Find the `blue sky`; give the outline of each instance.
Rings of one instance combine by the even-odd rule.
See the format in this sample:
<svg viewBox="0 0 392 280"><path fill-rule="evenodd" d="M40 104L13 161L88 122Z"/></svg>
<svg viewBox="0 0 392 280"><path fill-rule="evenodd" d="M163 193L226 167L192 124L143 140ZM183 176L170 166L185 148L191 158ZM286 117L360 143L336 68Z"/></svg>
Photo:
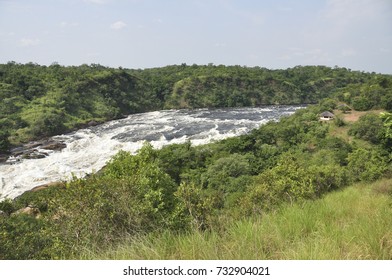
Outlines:
<svg viewBox="0 0 392 280"><path fill-rule="evenodd" d="M278 69L293 67L297 65L321 65L346 67L355 70L392 74L392 0L245 0L33 0L0 0L0 63L11 61L22 63L30 62L49 65L54 62L64 65L74 65L98 63L106 66L132 68L146 68L185 63L190 64L215 64L256 66Z"/></svg>

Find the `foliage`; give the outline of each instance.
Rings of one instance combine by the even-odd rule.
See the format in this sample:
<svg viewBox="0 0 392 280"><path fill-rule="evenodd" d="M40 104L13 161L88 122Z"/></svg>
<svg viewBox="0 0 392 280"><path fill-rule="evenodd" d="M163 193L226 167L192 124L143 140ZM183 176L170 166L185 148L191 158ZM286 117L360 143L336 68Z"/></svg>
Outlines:
<svg viewBox="0 0 392 280"><path fill-rule="evenodd" d="M205 180L207 185L212 188L216 188L223 187L227 190L235 187L236 186L228 187L233 182L235 178L246 175L250 175L250 166L248 161L245 155L236 154L232 154L231 156L225 157L220 158L210 165L209 166L205 174ZM237 186L237 188L242 188L245 186Z"/></svg>
<svg viewBox="0 0 392 280"><path fill-rule="evenodd" d="M105 67L97 64L64 67L55 63L48 67L30 63L24 64L10 63L0 65L0 151L7 151L10 147L30 140L66 132L83 126L93 120L100 121L115 119L128 114L166 108L230 107L243 106L255 106L273 104L295 104L320 102L321 109L328 110L335 108L338 101L343 101L357 109L363 110L377 107L391 109L392 84L390 76L372 73L357 72L344 68L331 68L323 66L300 66L283 70L270 70L258 67L250 67L214 65L175 65L141 70Z"/></svg>
<svg viewBox="0 0 392 280"><path fill-rule="evenodd" d="M195 147L189 143L170 145L155 151L148 142L135 155L122 151L113 157L102 170L85 178L75 178L61 187L48 188L37 192L27 192L14 201L7 200L0 203L0 210L4 212L0 219L0 259L41 259L78 258L82 249L103 250L121 243L128 238L178 234L195 234L199 237L211 234L217 238L230 232L229 224L237 224L249 218L265 217L289 204L294 205L305 205L329 192L338 190L356 181L370 182L387 175L390 165L390 113L380 117L368 113L356 123L343 123L339 138L335 132L340 123L320 123L318 115L325 109L332 110L341 100L351 105L362 97L369 108L389 106L387 100L392 83L389 76L354 72L343 68L313 67L297 67L285 70L272 70L234 66L169 66L161 68L138 70L111 69L97 65L73 67L9 64L0 65L0 122L1 126L0 143L3 150L8 149L10 144L59 133L82 126L90 120L106 120L120 117L124 114L162 108L212 106L235 106L286 103L319 102L318 106L311 106L279 121L266 124L246 135ZM37 207L41 213L40 218L15 213L19 209L27 206ZM347 130L356 137L366 141L352 141L346 134ZM314 228L313 221L308 221L305 229L311 233ZM268 247L263 252L268 255Z"/></svg>
<svg viewBox="0 0 392 280"><path fill-rule="evenodd" d="M228 221L224 232L212 231L203 232L195 231L178 234L168 231L150 234L139 238L131 237L113 248L101 251L82 253L82 258L91 259L118 259L127 260L132 259L187 260L191 259L200 260L253 260L267 259L279 260L390 260L392 256L392 226L390 222L392 211L390 204L390 197L376 193L372 190L379 182L369 185L359 184L328 194L320 200L290 205L283 205L279 211L267 213L261 217L255 217L251 219L232 220ZM380 182L390 186L391 180Z"/></svg>
<svg viewBox="0 0 392 280"><path fill-rule="evenodd" d="M384 131L383 143L389 152L392 148L392 114L390 113L381 113L380 116L381 120L383 121Z"/></svg>
<svg viewBox="0 0 392 280"><path fill-rule="evenodd" d="M174 195L179 200L178 207L179 211L183 213L184 217L189 220L189 224L193 230L203 230L210 226L210 221L214 207L214 199L210 196L206 195L201 188L194 185L189 185L182 182Z"/></svg>
<svg viewBox="0 0 392 280"><path fill-rule="evenodd" d="M8 151L10 147L10 143L8 137L9 139L10 133L9 135L8 131L4 131L0 130L0 153L2 152L6 152Z"/></svg>
<svg viewBox="0 0 392 280"><path fill-rule="evenodd" d="M336 164L332 163L317 165L313 164L308 167L304 162L301 162L302 158L298 159L298 157L291 153L283 154L278 163L275 167L260 174L255 180L254 185L249 187L241 202L243 212L249 214L259 214L275 208L286 201L292 203L296 201L300 201L306 199L313 199L319 197L329 191L343 187L349 182L344 168Z"/></svg>
<svg viewBox="0 0 392 280"><path fill-rule="evenodd" d="M387 165L385 156L378 150L366 150L362 148L358 148L348 155L348 169L351 174L351 178L355 181L366 181L370 182L376 180L382 176L387 169Z"/></svg>
<svg viewBox="0 0 392 280"><path fill-rule="evenodd" d="M382 141L384 134L383 124L381 119L378 115L374 114L367 114L360 117L358 121L352 125L348 133L356 137L370 142L374 144L378 144Z"/></svg>
<svg viewBox="0 0 392 280"><path fill-rule="evenodd" d="M47 225L44 221L25 214L21 214L5 218L0 217L0 260L9 259L15 260L28 259L49 259L60 252L50 251L47 249L52 247L52 236L46 231Z"/></svg>
<svg viewBox="0 0 392 280"><path fill-rule="evenodd" d="M64 242L63 246L72 248L71 244L85 245L92 241L96 244L103 242L113 242L118 238L124 235L153 230L157 228L172 228L184 226L175 218L174 183L170 177L159 168L154 159L156 153L150 145L145 145L135 157L125 152L119 152L107 166L101 176L93 176L87 180L76 178L68 184L66 190L55 196L50 205L51 216L56 220L56 228Z"/></svg>

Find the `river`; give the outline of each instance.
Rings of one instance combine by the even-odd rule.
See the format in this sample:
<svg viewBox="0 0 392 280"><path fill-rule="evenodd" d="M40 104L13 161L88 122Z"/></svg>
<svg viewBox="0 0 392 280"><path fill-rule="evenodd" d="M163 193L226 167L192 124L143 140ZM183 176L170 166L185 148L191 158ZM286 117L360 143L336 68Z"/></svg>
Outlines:
<svg viewBox="0 0 392 280"><path fill-rule="evenodd" d="M39 152L48 155L44 158L34 159L11 158L7 163L0 165L0 200L7 198L14 198L27 191L37 186L57 181L68 180L74 176L80 177L93 172L100 170L110 158L120 150L125 150L134 153L141 147L144 141L148 141L157 149L169 144L191 141L192 145L206 144L213 141L244 134L271 120L277 120L283 116L292 114L303 106L265 106L267 107L247 108L212 109L182 110L166 110L130 115L126 118L107 122L103 124L62 135L54 136L53 140L65 143L66 147L60 151L44 150L37 148Z"/></svg>

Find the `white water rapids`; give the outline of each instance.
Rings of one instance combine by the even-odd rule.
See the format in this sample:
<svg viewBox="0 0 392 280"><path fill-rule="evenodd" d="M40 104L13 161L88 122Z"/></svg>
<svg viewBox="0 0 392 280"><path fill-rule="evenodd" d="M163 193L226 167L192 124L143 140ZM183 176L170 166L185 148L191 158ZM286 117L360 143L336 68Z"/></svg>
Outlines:
<svg viewBox="0 0 392 280"><path fill-rule="evenodd" d="M278 120L281 116L291 114L304 106L268 106L256 108L217 109L179 110L168 110L137 114L131 115L124 119L112 121L93 127L83 129L64 135L54 136L53 139L66 143L66 148L60 151L40 151L47 153L47 157L39 159L10 159L7 163L0 165L0 200L7 198L14 198L26 191L38 186L52 182L71 179L72 175L79 177L100 170L110 158L120 150L125 150L134 153L142 146L144 141L148 141L156 148L160 148L165 145L176 143L183 143L189 140L194 145L204 144L209 142L243 134L271 120Z"/></svg>

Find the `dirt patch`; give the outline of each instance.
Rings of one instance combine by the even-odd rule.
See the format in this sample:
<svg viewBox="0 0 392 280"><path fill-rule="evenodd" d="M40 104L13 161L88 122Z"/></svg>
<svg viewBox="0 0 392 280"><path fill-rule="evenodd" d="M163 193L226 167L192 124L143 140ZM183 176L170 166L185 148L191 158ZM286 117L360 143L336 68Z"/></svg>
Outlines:
<svg viewBox="0 0 392 280"><path fill-rule="evenodd" d="M379 110L363 111L357 111L353 110L353 111L341 114L338 115L346 122L356 122L362 116L371 113L379 114L379 113L383 112L383 110ZM336 112L333 113L337 114Z"/></svg>

